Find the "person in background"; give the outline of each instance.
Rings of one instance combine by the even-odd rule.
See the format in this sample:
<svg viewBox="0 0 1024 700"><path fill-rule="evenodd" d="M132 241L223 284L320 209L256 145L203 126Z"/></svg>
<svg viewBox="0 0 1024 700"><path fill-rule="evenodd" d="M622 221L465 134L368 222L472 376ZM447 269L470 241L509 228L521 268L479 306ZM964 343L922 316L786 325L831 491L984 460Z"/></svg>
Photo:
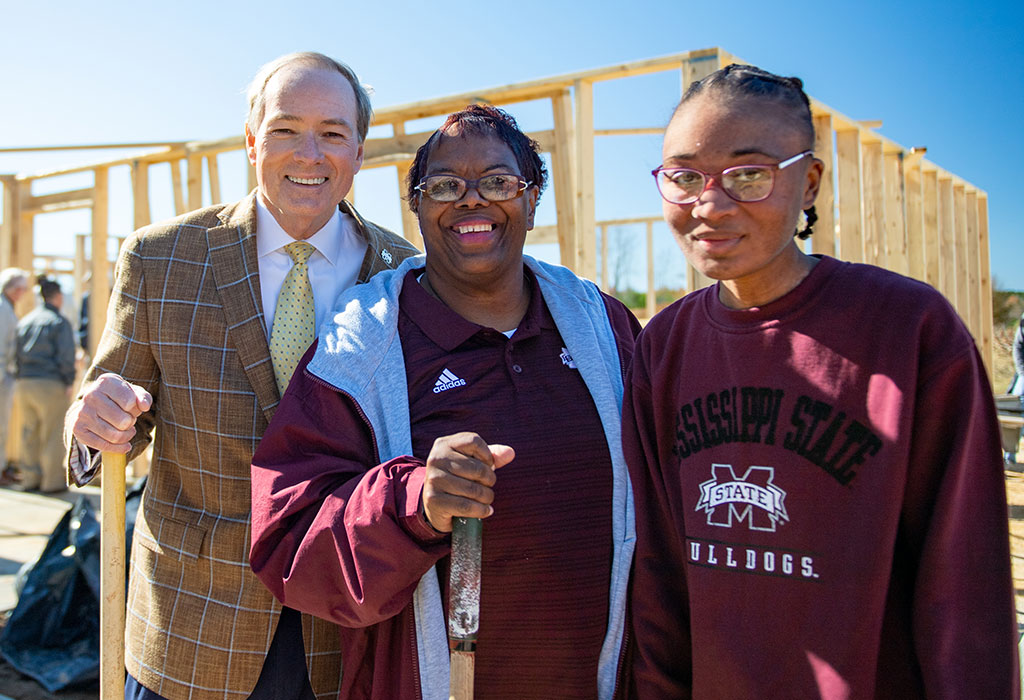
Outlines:
<svg viewBox="0 0 1024 700"><path fill-rule="evenodd" d="M631 602L636 653L631 676L635 697L651 700L666 698L978 698L1010 700L1020 698L1004 475L992 391L973 339L949 303L930 286L879 268L805 253L797 241L810 235L823 166L812 152L815 140L810 104L799 79L781 77L751 66L731 65L691 85L665 129L662 165L654 171L667 223L691 265L718 283L683 297L652 319L638 338L624 403L624 444L637 502L637 543Z"/></svg>
<svg viewBox="0 0 1024 700"><path fill-rule="evenodd" d="M417 152L408 180L408 202L418 218L427 254L342 295L315 348L305 356L253 460L253 569L282 602L337 622L342 639L344 700L448 698L448 647L444 624L452 517L484 518L475 695L490 700L611 699L623 648L625 594L633 541L632 501L620 444L621 385L638 324L625 307L567 269L524 257L523 248L547 174L535 144L505 111L474 104L448 118Z"/></svg>
<svg viewBox="0 0 1024 700"><path fill-rule="evenodd" d="M8 445L14 390L16 366L15 362L17 325L18 320L15 309L18 302L29 289L29 273L19 268L6 268L0 272L0 485L15 483L16 479L13 469L7 464Z"/></svg>
<svg viewBox="0 0 1024 700"><path fill-rule="evenodd" d="M1015 371L1014 377L1007 393L1017 396L1020 410L1024 412L1024 315L1021 316L1012 343L1012 355ZM1016 459L1017 447L1019 443L1019 436L1013 450L1004 450L1004 461L1007 467L1014 470L1020 469Z"/></svg>
<svg viewBox="0 0 1024 700"><path fill-rule="evenodd" d="M59 283L41 274L37 280L42 304L27 314L17 323L16 346L16 373L15 392L22 427L18 460L19 488L50 493L65 491L67 486L62 435L62 419L68 407L75 376L75 340L71 324L61 313L63 294Z"/></svg>
<svg viewBox="0 0 1024 700"><path fill-rule="evenodd" d="M1017 377L1024 377L1024 315L1021 316L1012 344L1012 353L1015 370Z"/></svg>
<svg viewBox="0 0 1024 700"><path fill-rule="evenodd" d="M337 634L333 626L281 607L248 568L251 457L300 357L341 290L395 265L417 251L406 241L364 219L344 200L363 161L363 145L372 115L368 94L349 67L319 53L296 53L271 61L258 72L249 89L249 113L244 129L247 154L256 171L257 189L241 201L211 206L138 231L122 246L108 318L81 395L67 415L70 470L77 483L88 481L98 465L100 449L138 455L155 435L152 464L134 532L128 599L125 698L144 700L304 699L337 697L340 678Z"/></svg>

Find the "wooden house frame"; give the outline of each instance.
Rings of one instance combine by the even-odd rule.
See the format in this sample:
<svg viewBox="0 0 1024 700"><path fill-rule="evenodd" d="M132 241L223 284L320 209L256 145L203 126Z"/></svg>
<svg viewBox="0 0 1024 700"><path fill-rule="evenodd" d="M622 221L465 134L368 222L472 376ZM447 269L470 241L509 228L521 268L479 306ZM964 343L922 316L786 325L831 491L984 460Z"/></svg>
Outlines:
<svg viewBox="0 0 1024 700"><path fill-rule="evenodd" d="M811 99L817 138L815 154L825 162L824 183L816 205L819 216L810 251L879 265L934 285L953 303L974 336L991 373L992 351L992 284L989 258L987 193L924 158L922 149L907 148L876 133L879 123L859 122ZM550 155L557 224L532 230L527 242L558 242L561 262L583 276L607 283L607 229L618 224L645 224L647 241L647 308L640 314L650 316L655 310L652 229L660 215L601 221L595 217L595 139L599 137L661 133L662 126L597 130L594 125L594 85L667 70L678 73L681 88L738 59L716 47L377 109L373 126L390 125L392 136L366 139L363 169L396 165L400 191L415 151L430 133L409 133L406 125L414 120L448 114L476 101L505 106L526 101L548 100L554 128L530 133ZM31 270L37 256L32 248L34 217L40 213L90 207L93 231L89 245L79 244L74 269L77 283L88 268L92 273L90 328L102 328L109 294L108 269L109 169L126 165L130 168L136 229L150 223L149 167L170 162L175 213L180 214L203 205L204 184L211 202L221 201L217 155L245 148L241 135L215 141L106 145L102 148L130 148L141 153L102 162L32 174L0 175L3 191L0 267L15 265ZM93 186L39 196L31 195L33 182L84 171L93 173ZM403 208L402 229L406 238L422 247L415 216ZM690 267L685 280L689 292L708 282ZM4 153L19 150L75 150L88 146L0 150ZM250 167L248 186L255 187L255 175ZM606 266L599 278L598 259ZM100 333L91 333L93 347Z"/></svg>

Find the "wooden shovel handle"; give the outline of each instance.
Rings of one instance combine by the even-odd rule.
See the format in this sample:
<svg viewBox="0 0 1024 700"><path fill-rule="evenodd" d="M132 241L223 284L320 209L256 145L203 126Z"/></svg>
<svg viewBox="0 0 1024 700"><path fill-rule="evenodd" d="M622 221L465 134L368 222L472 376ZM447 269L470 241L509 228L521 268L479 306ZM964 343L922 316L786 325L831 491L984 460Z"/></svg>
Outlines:
<svg viewBox="0 0 1024 700"><path fill-rule="evenodd" d="M102 454L101 519L101 590L100 623L100 700L118 700L124 697L125 669L124 660L126 611L125 606L126 547L125 540L126 454L106 453Z"/></svg>
<svg viewBox="0 0 1024 700"><path fill-rule="evenodd" d="M450 700L472 700L474 692L474 676L475 654L471 652L452 651L450 658L451 662L450 685Z"/></svg>

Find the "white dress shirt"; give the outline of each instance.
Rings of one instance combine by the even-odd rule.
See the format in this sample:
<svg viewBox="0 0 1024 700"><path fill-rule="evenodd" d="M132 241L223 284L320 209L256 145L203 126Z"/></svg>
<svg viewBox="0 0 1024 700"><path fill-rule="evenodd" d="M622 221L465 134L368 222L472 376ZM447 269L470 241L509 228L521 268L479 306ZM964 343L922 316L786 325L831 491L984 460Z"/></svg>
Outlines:
<svg viewBox="0 0 1024 700"><path fill-rule="evenodd" d="M313 291L317 330L327 317L340 293L355 283L368 245L356 232L356 225L352 217L336 209L331 219L318 231L306 241L316 249L308 261L309 278ZM294 263L283 247L295 241L280 225L257 196L257 250L262 302L266 323L265 330L269 339L279 293L285 278Z"/></svg>

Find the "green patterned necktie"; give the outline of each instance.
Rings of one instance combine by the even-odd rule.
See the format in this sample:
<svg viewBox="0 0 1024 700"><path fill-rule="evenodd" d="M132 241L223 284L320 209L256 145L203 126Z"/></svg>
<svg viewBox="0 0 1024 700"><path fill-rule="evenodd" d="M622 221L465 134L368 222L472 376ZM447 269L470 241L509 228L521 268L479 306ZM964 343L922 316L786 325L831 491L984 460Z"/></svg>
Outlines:
<svg viewBox="0 0 1024 700"><path fill-rule="evenodd" d="M294 263L285 278L277 300L270 340L270 350L273 367L280 394L283 395L297 364L315 338L315 318L314 299L308 273L307 261L316 248L305 241L297 241L284 246L285 250L291 257Z"/></svg>

